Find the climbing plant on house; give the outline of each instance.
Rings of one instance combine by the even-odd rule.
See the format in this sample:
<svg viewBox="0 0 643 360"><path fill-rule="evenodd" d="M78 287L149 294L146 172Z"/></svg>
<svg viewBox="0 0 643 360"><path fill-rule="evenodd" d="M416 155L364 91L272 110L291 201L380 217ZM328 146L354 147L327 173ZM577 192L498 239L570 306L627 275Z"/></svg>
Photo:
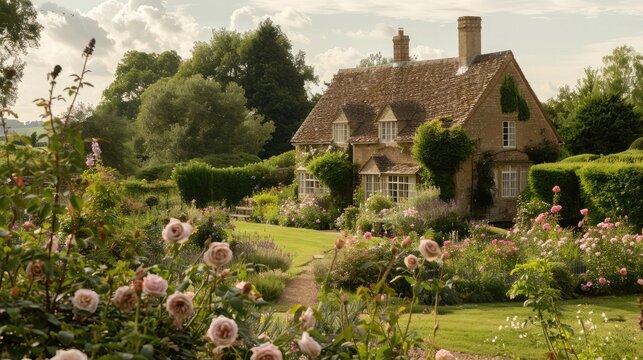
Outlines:
<svg viewBox="0 0 643 360"><path fill-rule="evenodd" d="M329 151L310 160L307 166L307 170L312 175L329 188L332 196L343 205L350 203L352 195L353 165L349 157L346 153L339 151Z"/></svg>
<svg viewBox="0 0 643 360"><path fill-rule="evenodd" d="M514 77L510 75L505 75L500 89L500 93L501 111L504 113L509 113L518 112L518 120L525 121L530 118L530 111L527 102L521 95Z"/></svg>
<svg viewBox="0 0 643 360"><path fill-rule="evenodd" d="M443 199L449 199L454 197L455 193L455 174L460 167L461 163L471 155L473 151L473 144L464 130L459 126L455 126L448 128L443 127L443 122L449 121L449 118L439 118L425 123L419 126L416 131L412 152L413 157L425 167L430 173L429 182L439 187L441 191L440 196Z"/></svg>

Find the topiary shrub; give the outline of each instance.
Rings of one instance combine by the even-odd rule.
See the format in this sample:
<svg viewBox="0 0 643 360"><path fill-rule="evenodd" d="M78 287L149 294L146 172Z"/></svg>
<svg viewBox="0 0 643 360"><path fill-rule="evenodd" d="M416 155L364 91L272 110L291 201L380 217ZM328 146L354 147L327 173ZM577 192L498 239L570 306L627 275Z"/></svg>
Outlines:
<svg viewBox="0 0 643 360"><path fill-rule="evenodd" d="M252 154L242 153L226 153L224 154L210 154L195 160L204 162L216 168L236 167L240 167L248 164L257 163L262 160L257 156Z"/></svg>
<svg viewBox="0 0 643 360"><path fill-rule="evenodd" d="M639 163L643 162L643 150L627 150L622 152L608 155L595 160L595 162L600 163Z"/></svg>
<svg viewBox="0 0 643 360"><path fill-rule="evenodd" d="M316 157L309 162L307 166L308 172L319 180L324 185L330 188L331 196L338 200L345 205L351 203L352 193L353 165L350 159L346 153L337 151L330 151Z"/></svg>
<svg viewBox="0 0 643 360"><path fill-rule="evenodd" d="M549 203L551 203L554 194L552 191L553 187L557 185L561 188L559 204L562 206L561 215L561 224L567 226L576 224L581 217L579 211L583 206L578 177L575 171L584 165L581 163L551 163L532 166L529 173L529 184L532 192L536 199Z"/></svg>
<svg viewBox="0 0 643 360"><path fill-rule="evenodd" d="M643 150L643 137L639 137L639 138L633 141L630 146L629 149L634 150Z"/></svg>
<svg viewBox="0 0 643 360"><path fill-rule="evenodd" d="M180 195L184 202L188 202L195 200L197 206L202 207L206 206L208 202L212 200L211 189L211 178L210 174L213 169L210 165L200 162L190 162L185 164L180 164L175 167L173 171L172 176L178 186Z"/></svg>
<svg viewBox="0 0 643 360"><path fill-rule="evenodd" d="M598 155L592 154L578 154L580 155L571 156L564 159L559 162L564 163L584 162L588 162L593 161L598 159L602 156Z"/></svg>
<svg viewBox="0 0 643 360"><path fill-rule="evenodd" d="M384 195L377 193L370 196L365 203L365 209L369 212L376 214L380 214L381 210L390 209L394 207L395 203L390 199Z"/></svg>
<svg viewBox="0 0 643 360"><path fill-rule="evenodd" d="M454 177L462 162L470 156L473 151L473 144L464 130L459 126L448 128L443 127L443 121L446 119L435 119L419 126L416 131L412 152L413 157L430 172L430 181L436 186L440 188L442 199L450 199L454 197L455 193L455 182Z"/></svg>

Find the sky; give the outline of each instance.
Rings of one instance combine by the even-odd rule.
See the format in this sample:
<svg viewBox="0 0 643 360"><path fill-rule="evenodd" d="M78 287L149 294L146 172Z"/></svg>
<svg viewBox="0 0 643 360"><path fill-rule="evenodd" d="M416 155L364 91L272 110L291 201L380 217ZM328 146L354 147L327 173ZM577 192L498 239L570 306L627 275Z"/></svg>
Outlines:
<svg viewBox="0 0 643 360"><path fill-rule="evenodd" d="M643 54L643 0L484 0L254 0L32 0L39 11L39 20L43 26L39 48L31 50L24 58L27 64L14 109L23 121L38 120L40 111L33 104L33 99L46 96L47 86L46 74L57 64L63 66L63 76L79 72L82 65L81 53L90 38L96 38L96 52L89 65L88 81L95 87L83 89L79 101L94 106L100 101L102 91L113 81L116 67L125 52L131 50L154 52L176 50L184 59L189 58L194 42L209 40L213 29L223 28L243 32L254 29L260 21L268 17L278 24L291 41L294 51L305 51L307 63L314 66L320 84L310 86L309 92L322 92L338 69L355 67L367 54L380 52L387 57L392 56L392 37L401 26L410 37L411 55L420 60L457 56L457 17L462 16L482 16L482 53L511 50L532 87L542 102L556 95L558 88L566 84L573 85L583 76L584 67L601 67L603 56L609 54L614 47L627 44ZM70 77L61 76L61 87L68 86Z"/></svg>

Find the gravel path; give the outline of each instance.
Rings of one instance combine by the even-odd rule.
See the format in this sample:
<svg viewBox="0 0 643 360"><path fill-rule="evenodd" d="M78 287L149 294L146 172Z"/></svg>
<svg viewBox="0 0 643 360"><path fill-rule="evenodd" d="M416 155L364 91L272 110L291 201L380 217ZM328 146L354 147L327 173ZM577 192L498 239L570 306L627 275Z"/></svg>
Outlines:
<svg viewBox="0 0 643 360"><path fill-rule="evenodd" d="M284 291L276 304L284 306L291 306L299 304L306 306L312 306L316 305L319 288L314 279L310 265L303 267L303 271L289 280Z"/></svg>

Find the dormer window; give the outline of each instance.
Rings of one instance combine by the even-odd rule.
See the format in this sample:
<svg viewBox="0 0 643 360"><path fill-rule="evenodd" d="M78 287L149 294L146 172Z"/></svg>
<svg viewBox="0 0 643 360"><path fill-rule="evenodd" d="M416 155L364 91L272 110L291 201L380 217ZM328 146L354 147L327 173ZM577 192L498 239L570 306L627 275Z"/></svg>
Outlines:
<svg viewBox="0 0 643 360"><path fill-rule="evenodd" d="M397 121L379 121L379 136L380 142L384 143L388 143L393 142L397 134Z"/></svg>
<svg viewBox="0 0 643 360"><path fill-rule="evenodd" d="M336 143L347 143L349 136L349 129L348 122L334 122L333 125L333 141Z"/></svg>

